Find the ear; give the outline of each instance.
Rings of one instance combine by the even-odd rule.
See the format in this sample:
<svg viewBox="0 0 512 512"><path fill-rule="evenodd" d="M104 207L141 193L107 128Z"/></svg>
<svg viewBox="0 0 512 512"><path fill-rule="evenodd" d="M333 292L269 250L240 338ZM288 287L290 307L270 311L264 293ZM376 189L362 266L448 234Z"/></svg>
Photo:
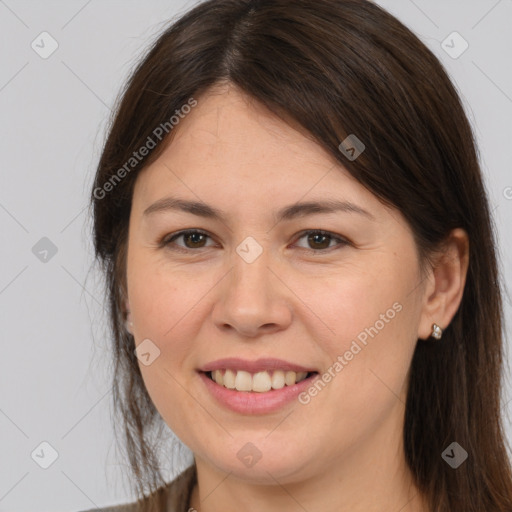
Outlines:
<svg viewBox="0 0 512 512"><path fill-rule="evenodd" d="M465 230L458 228L451 231L441 249L434 258L433 267L429 272L423 298L423 306L418 331L418 338L427 339L432 335L432 324L436 323L444 330L450 323L458 309L463 295L469 261L469 240Z"/></svg>

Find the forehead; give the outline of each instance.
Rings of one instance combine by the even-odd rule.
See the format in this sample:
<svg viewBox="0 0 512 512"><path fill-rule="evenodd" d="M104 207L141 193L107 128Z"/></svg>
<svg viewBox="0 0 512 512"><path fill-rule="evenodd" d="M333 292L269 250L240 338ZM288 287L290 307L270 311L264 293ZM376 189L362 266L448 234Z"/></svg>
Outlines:
<svg viewBox="0 0 512 512"><path fill-rule="evenodd" d="M232 86L221 89L211 90L198 99L198 105L180 123L169 149L177 157L193 148L194 152L186 155L188 160L201 160L203 164L205 157L213 159L218 163L223 163L222 168L232 167L228 163L234 160L238 166L256 164L261 161L268 165L273 161L276 168L287 168L286 162L291 158L294 163L300 162L304 167L310 164L331 165L335 163L334 159L295 124L290 126L291 122L282 120L258 102Z"/></svg>
<svg viewBox="0 0 512 512"><path fill-rule="evenodd" d="M138 192L153 199L167 186L190 187L188 193L201 190L211 194L221 186L240 197L264 193L267 198L279 192L289 194L290 198L297 200L310 190L322 193L342 185L347 194L362 193L363 188L332 155L328 153L303 130L292 123L282 120L257 101L232 87L215 88L197 99L197 105L175 127L169 144L157 160L141 172L137 180Z"/></svg>

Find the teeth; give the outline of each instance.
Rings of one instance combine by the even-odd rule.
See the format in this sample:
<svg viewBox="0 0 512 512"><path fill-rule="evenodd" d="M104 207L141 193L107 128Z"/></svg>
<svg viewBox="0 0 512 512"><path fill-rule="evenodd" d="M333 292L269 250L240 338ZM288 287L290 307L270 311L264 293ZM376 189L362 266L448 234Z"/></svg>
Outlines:
<svg viewBox="0 0 512 512"><path fill-rule="evenodd" d="M246 371L239 371L228 369L224 370L215 370L211 372L212 379L218 384L232 390L251 392L267 392L272 389L276 390L281 389L285 386L291 386L303 380L307 377L307 372L300 372L277 370L272 372L264 371L258 372L253 375Z"/></svg>
<svg viewBox="0 0 512 512"><path fill-rule="evenodd" d="M288 386L295 384L297 375L296 372L292 371L287 371L285 374L285 384Z"/></svg>
<svg viewBox="0 0 512 512"><path fill-rule="evenodd" d="M283 371L279 370L273 372L271 384L273 389L280 389L284 387L285 385L285 376Z"/></svg>
<svg viewBox="0 0 512 512"><path fill-rule="evenodd" d="M226 388L231 389L235 389L236 373L231 370L227 369L224 375L224 380L223 384Z"/></svg>
<svg viewBox="0 0 512 512"><path fill-rule="evenodd" d="M299 382L303 380L307 377L307 372L297 372L296 381L297 382Z"/></svg>
<svg viewBox="0 0 512 512"><path fill-rule="evenodd" d="M213 378L217 384L222 385L223 385L223 379L222 372L219 370L215 370L213 373Z"/></svg>
<svg viewBox="0 0 512 512"><path fill-rule="evenodd" d="M237 391L252 391L252 378L251 374L245 371L238 371L236 375L235 382L235 387Z"/></svg>
<svg viewBox="0 0 512 512"><path fill-rule="evenodd" d="M258 392L267 392L272 388L271 383L271 378L268 372L264 371L256 373L253 377L252 384L252 390Z"/></svg>

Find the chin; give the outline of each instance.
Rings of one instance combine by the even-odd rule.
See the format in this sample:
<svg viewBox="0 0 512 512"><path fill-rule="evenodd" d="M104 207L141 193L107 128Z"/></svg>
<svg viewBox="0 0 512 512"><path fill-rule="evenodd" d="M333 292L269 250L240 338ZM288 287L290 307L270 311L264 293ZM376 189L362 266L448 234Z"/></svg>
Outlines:
<svg viewBox="0 0 512 512"><path fill-rule="evenodd" d="M206 461L217 469L225 473L230 474L230 478L234 478L259 485L275 485L276 481L282 484L295 482L312 476L313 465L308 463L303 450L298 443L289 442L291 446L296 446L292 451L282 452L283 443L272 443L267 441L266 446L259 450L257 446L250 442L236 443L236 446L227 451L226 447L214 455L209 452Z"/></svg>

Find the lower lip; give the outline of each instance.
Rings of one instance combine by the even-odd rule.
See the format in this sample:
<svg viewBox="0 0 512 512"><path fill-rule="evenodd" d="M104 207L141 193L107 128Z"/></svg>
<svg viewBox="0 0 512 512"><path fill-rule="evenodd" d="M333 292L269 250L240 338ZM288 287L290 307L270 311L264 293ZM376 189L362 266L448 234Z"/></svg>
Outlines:
<svg viewBox="0 0 512 512"><path fill-rule="evenodd" d="M299 394L309 387L318 374L314 374L300 382L290 386L286 386L277 390L271 390L267 392L242 392L225 388L224 386L219 385L211 379L203 372L199 372L200 377L208 390L217 402L229 409L240 414L266 414L274 412L282 408L295 400L298 400Z"/></svg>

